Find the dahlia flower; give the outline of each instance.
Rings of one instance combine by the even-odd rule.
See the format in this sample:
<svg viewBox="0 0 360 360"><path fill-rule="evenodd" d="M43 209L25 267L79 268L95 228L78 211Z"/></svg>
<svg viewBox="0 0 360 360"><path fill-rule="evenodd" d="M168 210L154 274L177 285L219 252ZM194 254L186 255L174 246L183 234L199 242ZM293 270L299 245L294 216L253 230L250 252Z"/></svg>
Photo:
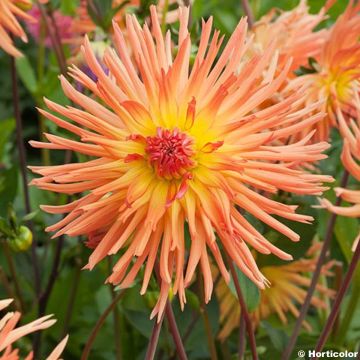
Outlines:
<svg viewBox="0 0 360 360"><path fill-rule="evenodd" d="M57 320L51 319L52 315L45 316L23 326L15 328L22 314L18 312L9 312L4 315L0 321L0 360L16 360L20 359L19 350L13 347L14 343L21 338L31 333L48 328L54 324ZM56 347L53 351L47 358L47 360L59 360L61 354L64 349L68 339L67 335ZM11 299L0 300L0 311L4 310L13 300ZM31 352L26 358L26 360L33 360L33 353Z"/></svg>
<svg viewBox="0 0 360 360"><path fill-rule="evenodd" d="M304 136L314 129L318 130L317 131L313 140L318 141L328 140L330 129L337 126L337 109L339 109L345 118L356 115L357 107L353 100L355 96L359 94L360 66L360 44L359 40L360 32L360 3L355 4L351 1L343 14L339 16L336 22L330 30L330 33L315 64L313 64L312 73L301 76L291 81L286 91L296 91L303 86L307 88L308 95L306 101L307 104L322 100L319 110L329 113L323 120L309 127L304 129L300 138Z"/></svg>
<svg viewBox="0 0 360 360"><path fill-rule="evenodd" d="M63 14L59 10L55 10L53 14L54 21L56 25L58 34L60 39L62 43L66 43L71 39L73 35L71 31L72 21L73 21L71 17ZM29 15L36 21L27 21L26 25L30 33L34 39L39 43L41 35L42 29L42 20L41 22L42 17L41 12L38 6L33 6L33 8L29 11ZM44 42L47 47L52 47L52 44L50 35L46 33Z"/></svg>
<svg viewBox="0 0 360 360"><path fill-rule="evenodd" d="M252 33L254 37L253 45L250 50L255 53L259 52L261 53L274 41L279 52L279 65L285 63L290 57L292 58L291 71L298 70L299 66L306 65L309 57L317 57L320 53L322 47L326 39L328 31L324 29L317 31L313 31L326 17L325 15L327 10L332 4L333 0L328 0L325 6L320 10L318 14L310 14L308 5L306 0L301 0L297 7L289 11L282 11L276 17L277 9L274 9L257 21L252 28Z"/></svg>
<svg viewBox="0 0 360 360"><path fill-rule="evenodd" d="M220 55L219 50L223 41L218 31L212 33L212 18L202 22L202 33L194 64L190 70L191 39L187 27L190 9L179 8L180 25L176 53L172 46L170 31L163 38L155 6L151 6L151 32L147 24L141 27L134 16L126 17L126 31L131 48L127 48L122 31L114 23L114 49L108 47L102 60L108 71L103 71L86 38L82 51L90 68L97 78L96 82L74 66L70 70L71 76L94 95L90 97L80 93L62 76L61 81L64 94L77 105L65 107L46 99L46 103L51 112L40 110L50 121L76 135L77 139L69 139L45 133L48 143L32 141L34 148L67 149L92 157L90 161L54 166L37 166L30 168L43 177L32 180L32 184L42 189L67 194L83 194L73 202L59 206L41 206L44 211L54 214L68 214L59 222L46 229L60 235L88 235L93 250L86 268L91 269L108 255L121 254L108 281L124 288L130 285L144 264L144 274L141 294L146 292L156 259L159 253L161 287L159 299L151 316L163 311L170 288L179 295L181 306L185 303L185 288L191 283L196 267L200 266L203 275L206 301L211 297L213 285L208 250L212 253L224 278L228 281L229 275L222 259L219 243L245 275L263 289L267 281L252 256L248 246L264 254L272 253L284 260L291 260L291 256L275 246L256 230L237 208L241 208L294 241L299 241L299 235L278 220L273 215L308 224L312 217L295 213L297 206L282 204L260 194L255 190L263 190L272 195L280 190L298 194L321 194L326 188L322 184L332 178L293 169L294 163L316 161L326 157L322 152L329 147L327 143L307 144L312 134L297 143L278 146L273 144L320 120L324 114L308 115L318 104L300 108L304 94L298 93L267 109L255 111L258 105L273 95L286 78L289 68L289 63L275 77L276 59L273 46L263 54L242 63L242 58L248 47L246 19L242 19ZM190 249L186 246L185 238L189 241Z"/></svg>
<svg viewBox="0 0 360 360"><path fill-rule="evenodd" d="M344 166L351 175L358 181L360 181L360 166L358 162L360 161L360 101L359 94L356 93L353 102L357 111L356 121L352 119L347 122L340 109L337 110L337 116L339 124L339 129L344 141L343 149L341 159ZM360 217L360 190L353 190L337 187L335 189L336 195L344 200L353 204L352 206L348 207L335 206L326 199L320 199L320 204L325 208L339 215L350 217ZM354 243L355 247L360 237L360 233Z"/></svg>
<svg viewBox="0 0 360 360"><path fill-rule="evenodd" d="M20 37L23 42L27 42L27 36L17 19L18 18L24 20L33 21L32 17L19 7L20 6L31 7L31 0L0 0L0 47L6 52L14 57L18 57L22 56L21 52L14 46L13 41L10 34L16 37Z"/></svg>
<svg viewBox="0 0 360 360"><path fill-rule="evenodd" d="M278 265L259 267L271 284L269 288L262 290L260 294L260 302L256 309L249 314L254 326L258 327L261 320L265 320L275 313L283 324L288 324L288 315L293 315L295 318L299 316L298 306L304 302L306 295L306 290L309 286L311 281L310 275L314 270L316 266L317 258L314 253L318 253L319 243L310 248L307 254L307 258L303 258L286 265ZM218 336L223 340L227 338L233 330L239 326L241 311L237 297L230 290L224 280L220 279L215 289L216 294L220 305L220 317L221 329ZM322 285L318 284L316 288L319 296L312 297L311 304L318 308L326 308L326 302L321 299L323 296L332 297L334 292ZM326 264L322 270L322 275L331 275L330 269L334 264L333 260ZM310 326L306 321L303 324L307 330L311 330Z"/></svg>

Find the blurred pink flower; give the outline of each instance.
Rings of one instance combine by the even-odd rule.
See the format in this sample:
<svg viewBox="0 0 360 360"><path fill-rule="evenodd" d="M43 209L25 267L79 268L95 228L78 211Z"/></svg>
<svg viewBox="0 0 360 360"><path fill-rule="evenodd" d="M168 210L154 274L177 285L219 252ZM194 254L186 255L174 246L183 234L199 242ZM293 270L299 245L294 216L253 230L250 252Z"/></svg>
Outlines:
<svg viewBox="0 0 360 360"><path fill-rule="evenodd" d="M33 22L26 21L27 28L34 39L38 42L40 41L42 31L44 30L45 41L45 46L50 47L52 46L50 37L46 30L45 25L43 30L42 29L41 12L38 6L34 6L28 13L37 21ZM71 26L72 26L73 19L69 16L63 14L57 10L53 12L53 16L57 29L60 38L62 43L66 43L70 39L72 38Z"/></svg>

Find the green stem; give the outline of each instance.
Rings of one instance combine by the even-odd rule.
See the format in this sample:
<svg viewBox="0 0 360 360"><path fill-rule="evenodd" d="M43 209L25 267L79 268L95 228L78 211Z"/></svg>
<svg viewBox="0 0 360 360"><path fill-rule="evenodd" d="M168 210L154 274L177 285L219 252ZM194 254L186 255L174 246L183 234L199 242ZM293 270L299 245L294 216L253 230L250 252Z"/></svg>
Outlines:
<svg viewBox="0 0 360 360"><path fill-rule="evenodd" d="M115 307L113 311L114 334L115 342L115 352L116 360L122 360L121 335L120 328L120 314L118 308L119 307ZM115 293L114 288L110 283L110 287L109 287L112 299L114 301L116 297L116 291ZM110 257L108 257L108 266L109 274L111 274L112 270L112 262Z"/></svg>
<svg viewBox="0 0 360 360"><path fill-rule="evenodd" d="M81 356L81 360L87 360L89 357L90 351L98 333L102 327L107 317L117 304L117 303L123 296L125 292L124 291L120 291L115 298L111 303L105 310L98 320L87 341Z"/></svg>
<svg viewBox="0 0 360 360"><path fill-rule="evenodd" d="M165 34L166 30L166 16L168 12L169 4L169 0L165 0L164 6L163 9L161 24L161 29L163 34Z"/></svg>
<svg viewBox="0 0 360 360"><path fill-rule="evenodd" d="M63 329L62 336L62 337L66 336L68 332L68 328L72 317L77 291L79 287L79 283L81 274L81 269L80 264L78 264L75 260L76 265L75 272L72 285L70 292L69 299L66 311ZM81 263L81 260L78 261Z"/></svg>

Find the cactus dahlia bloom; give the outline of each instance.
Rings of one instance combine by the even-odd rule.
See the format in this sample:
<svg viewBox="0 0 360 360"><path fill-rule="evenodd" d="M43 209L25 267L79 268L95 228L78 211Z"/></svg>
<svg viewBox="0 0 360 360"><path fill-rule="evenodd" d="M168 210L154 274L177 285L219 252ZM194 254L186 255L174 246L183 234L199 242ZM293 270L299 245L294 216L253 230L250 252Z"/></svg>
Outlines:
<svg viewBox="0 0 360 360"><path fill-rule="evenodd" d="M340 132L344 140L343 150L341 156L342 162L349 173L358 181L360 181L360 164L359 166L360 158L360 99L358 93L354 100L354 104L357 109L356 121L352 119L348 124L346 121L341 111L338 110L337 114ZM360 190L353 190L341 188L335 188L336 195L344 200L353 204L352 206L348 207L335 206L326 199L321 199L320 202L322 206L339 215L350 217L360 217ZM360 237L360 233L354 243L354 247L355 247Z"/></svg>
<svg viewBox="0 0 360 360"><path fill-rule="evenodd" d="M310 14L306 0L301 0L298 6L290 11L283 11L276 17L276 9L274 9L257 21L254 25L252 31L254 38L253 46L251 48L251 52L262 52L268 47L271 42L275 42L276 46L279 51L279 65L286 63L290 56L293 60L291 66L291 71L298 70L299 66L306 65L309 57L316 57L320 54L321 48L326 39L328 31L324 29L315 32L314 30L326 17L326 11L331 5L333 1L327 1L326 5L320 10L318 14Z"/></svg>
<svg viewBox="0 0 360 360"><path fill-rule="evenodd" d="M47 167L31 167L41 177L31 182L42 189L68 194L82 194L76 201L60 206L42 206L43 210L55 214L67 214L61 221L46 230L57 231L54 236L87 234L93 250L87 266L90 270L107 255L121 254L108 281L123 287L129 287L144 264L142 293L146 292L156 259L159 253L161 285L160 297L152 315L163 311L170 288L179 295L182 306L185 302L185 288L191 282L196 267L200 266L204 279L206 302L210 299L213 287L208 250L212 253L225 279L230 280L222 259L219 244L226 250L237 265L254 283L263 288L267 282L250 253L249 246L264 254L272 253L288 261L291 257L265 239L237 209L243 209L294 241L299 241L299 235L280 222L275 216L305 223L312 221L311 217L295 213L296 206L279 203L259 194L256 189L275 194L279 189L298 194L321 194L324 189L322 182L331 180L328 176L315 175L293 168L294 163L319 160L327 157L321 153L329 146L325 143L307 145L311 135L292 145L273 146L273 142L285 138L322 118L323 114L307 115L314 107L298 108L302 94L297 94L265 110L253 112L258 105L274 94L287 76L289 64L275 78L276 56L272 60L273 48L247 62L240 62L249 44L246 40L246 20L242 19L220 55L219 50L223 40L218 31L212 33L212 18L202 24L202 33L194 64L190 69L191 39L187 28L189 8L179 8L180 23L176 56L169 31L163 38L155 7L151 6L152 34L146 23L142 28L134 16L127 16L126 32L132 49L127 49L122 31L114 24L114 42L116 50L108 48L102 60L107 68L106 73L96 59L87 39L82 49L87 63L97 78L96 82L74 67L69 70L74 79L84 85L97 99L81 94L62 76L61 81L65 93L77 106L63 107L47 99L46 103L52 113L40 110L48 119L77 136L77 140L46 134L49 143L31 142L35 148L68 149L93 157L90 161Z"/></svg>
<svg viewBox="0 0 360 360"><path fill-rule="evenodd" d="M15 328L21 316L20 312L7 312L0 321L0 360L20 360L19 350L13 347L13 343L25 336L36 331L45 329L53 325L56 321L49 316L45 316L23 326ZM61 354L64 349L68 339L67 335L46 359L49 360L59 360ZM0 300L0 311L6 308L13 300L11 299ZM25 360L32 360L33 356L32 351L26 358Z"/></svg>
<svg viewBox="0 0 360 360"><path fill-rule="evenodd" d="M315 254L319 249L319 243L311 247L308 252L306 257L285 265L277 265L260 267L260 269L270 282L272 286L261 291L259 304L254 311L249 314L255 327L259 325L260 321L268 318L275 313L283 324L288 324L288 315L299 316L299 311L297 307L303 303L307 293L306 289L310 284L312 278L308 275L313 272L316 266L317 258ZM216 294L220 305L220 317L221 329L218 336L223 340L227 338L233 330L239 326L241 311L237 297L230 290L224 281L221 278L215 289ZM319 308L326 308L326 303L320 298L325 296L330 298L334 295L333 291L319 284L317 286L318 296L314 296L311 301L312 305ZM330 261L322 268L322 275L331 275L330 268L334 265L334 261ZM305 322L303 324L307 330L311 330L309 323Z"/></svg>
<svg viewBox="0 0 360 360"><path fill-rule="evenodd" d="M17 18L24 20L33 21L33 18L23 10L22 11L21 7L31 7L31 0L0 0L0 47L6 52L14 57L18 57L22 56L21 52L14 46L10 33L16 37L20 37L22 41L27 42L27 36L25 32L18 21Z"/></svg>
<svg viewBox="0 0 360 360"><path fill-rule="evenodd" d="M340 15L334 26L330 29L330 33L320 55L317 60L317 63L313 65L312 73L301 76L291 81L287 90L292 91L296 91L302 86L306 86L308 95L306 102L310 103L323 100L320 110L329 113L323 120L304 130L300 138L314 129L318 130L313 139L316 141L323 141L328 139L331 127L337 127L337 118L336 113L338 108L346 119L356 114L357 108L353 101L354 97L359 94L360 66L360 3L354 4L351 0L348 6L344 13Z"/></svg>

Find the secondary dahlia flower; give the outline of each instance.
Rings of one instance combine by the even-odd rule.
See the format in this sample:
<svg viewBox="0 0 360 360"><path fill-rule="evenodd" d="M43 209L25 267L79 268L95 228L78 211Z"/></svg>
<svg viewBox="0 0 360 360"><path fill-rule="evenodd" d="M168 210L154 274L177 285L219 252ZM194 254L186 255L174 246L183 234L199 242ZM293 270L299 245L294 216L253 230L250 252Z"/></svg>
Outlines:
<svg viewBox="0 0 360 360"><path fill-rule="evenodd" d="M253 45L250 49L251 52L258 52L262 53L273 41L279 52L279 65L286 63L290 57L292 58L291 71L298 70L299 66L306 65L309 57L317 57L320 53L322 47L327 37L328 30L324 29L317 31L313 31L326 17L326 11L332 4L332 0L328 1L318 14L310 14L308 5L306 0L301 0L297 7L289 11L283 11L277 16L278 9L274 9L257 21L254 25L251 32L254 37Z"/></svg>
<svg viewBox="0 0 360 360"><path fill-rule="evenodd" d="M12 39L11 34L16 37L20 37L22 41L27 42L27 36L25 32L19 22L17 18L24 20L33 21L33 18L23 10L19 6L31 7L31 0L0 0L0 47L6 52L14 57L18 57L22 56L21 52L15 47Z"/></svg>
<svg viewBox="0 0 360 360"><path fill-rule="evenodd" d="M31 333L48 328L54 324L57 320L51 319L52 315L45 316L25 325L15 328L21 316L21 313L17 312L9 312L4 315L0 321L0 360L20 360L19 349L13 347L14 343L23 337ZM67 335L56 347L53 351L47 358L47 360L59 360L60 356L64 349L68 339ZM4 310L14 300L10 299L0 300L0 311ZM27 355L26 360L33 360L33 354L32 352Z"/></svg>
<svg viewBox="0 0 360 360"><path fill-rule="evenodd" d="M306 145L312 134L295 144L274 146L272 142L284 139L322 118L322 114L307 115L316 105L300 109L303 94L299 93L265 110L254 112L258 105L274 94L287 76L289 64L275 77L276 57L272 48L246 62L240 62L249 44L246 38L247 22L242 19L220 55L219 50L223 41L218 31L212 32L212 17L202 24L202 33L194 64L190 70L191 39L187 28L189 8L179 8L180 24L176 55L172 45L170 31L163 38L155 6L151 6L152 34L147 24L141 27L134 16L127 15L126 31L132 49L127 48L122 31L114 23L114 49L107 48L102 61L107 67L106 73L93 53L87 39L82 49L88 65L97 78L96 82L74 66L69 73L98 99L80 93L62 76L61 81L65 95L77 105L65 107L48 100L46 104L52 113L40 110L48 119L77 136L77 140L46 134L49 143L30 142L35 148L68 149L94 158L86 162L47 167L43 166L32 167L33 171L43 176L31 182L39 188L66 194L83 193L79 199L61 206L42 206L43 210L55 214L67 214L61 221L47 229L59 235L88 235L93 250L87 268L91 269L108 255L121 254L108 281L126 288L132 283L140 269L145 265L141 294L146 292L156 259L159 253L161 288L159 299L152 316L163 311L170 288L179 295L181 306L185 303L185 289L192 280L196 267L200 266L204 279L206 302L211 298L213 284L208 255L210 249L224 278L230 280L218 244L223 247L241 270L262 289L267 280L257 267L248 246L266 254L272 253L287 261L293 258L269 242L251 225L237 208L241 208L294 241L299 241L299 235L276 219L273 215L305 223L312 221L311 216L295 214L297 206L279 203L259 194L256 189L272 194L280 189L298 194L321 194L326 188L321 184L332 178L293 169L294 163L316 161L327 157L321 153L328 147L327 143ZM186 248L185 239L189 240L190 250Z"/></svg>
<svg viewBox="0 0 360 360"><path fill-rule="evenodd" d="M304 302L309 285L311 281L311 274L314 270L316 266L317 258L314 253L318 253L319 243L310 248L307 254L307 258L303 258L286 265L277 265L261 267L259 268L271 283L270 287L265 289L260 292L260 302L256 309L249 314L254 326L258 327L260 321L268 318L275 313L283 324L287 324L289 315L295 316L295 318L299 316L298 306ZM218 336L222 340L226 339L234 329L238 327L240 322L241 309L236 295L231 292L228 286L223 279L220 279L215 289L216 294L220 305L220 317L221 329ZM318 308L327 308L327 303L320 298L324 297L333 297L334 291L329 289L322 285L318 284L316 288L318 295L311 298L311 304ZM322 270L323 275L331 275L330 268L334 265L333 261L326 263ZM303 324L307 330L311 330L310 325L305 321Z"/></svg>
<svg viewBox="0 0 360 360"><path fill-rule="evenodd" d="M353 1L350 1L348 6L344 13L340 15L333 27L330 29L330 33L319 57L313 67L313 73L301 76L291 81L287 90L290 91L295 91L304 86L308 95L306 101L307 104L323 100L319 110L328 112L328 115L321 121L308 128L304 129L300 137L301 138L314 129L318 130L313 139L316 141L323 141L328 139L331 127L337 127L337 109L339 109L345 118L355 115L357 110L356 106L353 100L355 96L359 94L360 66L360 2L355 5Z"/></svg>
<svg viewBox="0 0 360 360"><path fill-rule="evenodd" d="M344 140L343 150L342 152L341 159L344 166L351 175L358 181L360 181L360 164L359 166L360 158L360 99L357 93L353 101L357 111L356 120L351 120L347 122L339 108L337 114L340 132ZM360 218L360 190L353 190L337 187L335 190L337 196L354 205L347 207L335 206L326 199L321 199L320 204L332 212L342 216L353 217ZM354 243L354 247L355 247L360 237L360 233Z"/></svg>

